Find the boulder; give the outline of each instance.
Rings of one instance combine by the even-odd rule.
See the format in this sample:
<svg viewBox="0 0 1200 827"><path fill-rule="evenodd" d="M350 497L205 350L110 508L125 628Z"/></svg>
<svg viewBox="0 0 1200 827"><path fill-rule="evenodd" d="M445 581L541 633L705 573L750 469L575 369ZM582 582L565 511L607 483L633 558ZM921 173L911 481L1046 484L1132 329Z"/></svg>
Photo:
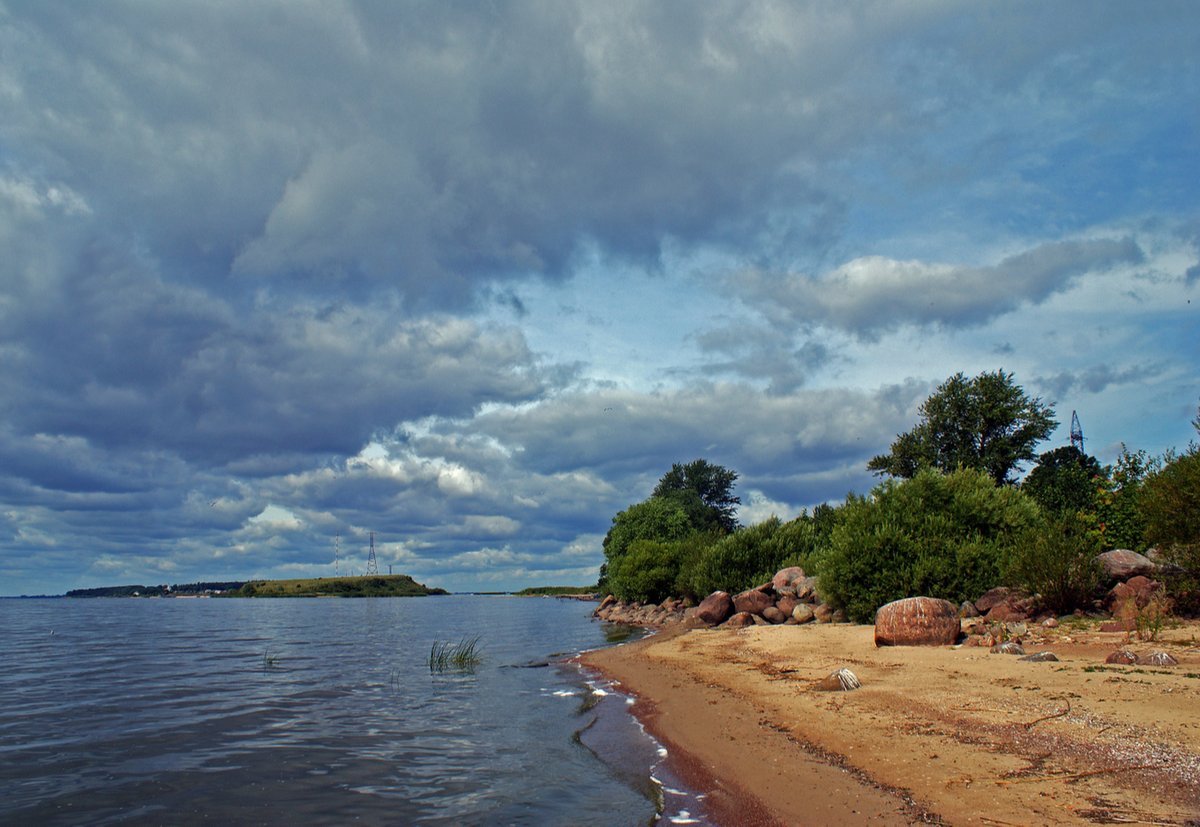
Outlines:
<svg viewBox="0 0 1200 827"><path fill-rule="evenodd" d="M1007 587L996 587L986 592L979 598L974 603L976 610L981 614L986 614L995 606L1004 602L1014 593L1013 590Z"/></svg>
<svg viewBox="0 0 1200 827"><path fill-rule="evenodd" d="M1021 645L1013 641L1006 641L992 646L989 651L993 654L1018 655L1024 655L1025 651Z"/></svg>
<svg viewBox="0 0 1200 827"><path fill-rule="evenodd" d="M745 612L738 612L729 617L722 625L723 628L742 628L753 625L755 616Z"/></svg>
<svg viewBox="0 0 1200 827"><path fill-rule="evenodd" d="M600 603L594 613L597 616L617 603L617 600L614 595L608 594Z"/></svg>
<svg viewBox="0 0 1200 827"><path fill-rule="evenodd" d="M1124 581L1136 576L1150 576L1157 572L1158 566L1146 556L1127 549L1116 549L1099 554L1096 559L1108 574L1110 579L1114 581Z"/></svg>
<svg viewBox="0 0 1200 827"><path fill-rule="evenodd" d="M756 615L761 615L766 608L773 605L774 601L769 594L759 589L752 589L741 592L733 597L734 612L746 612Z"/></svg>
<svg viewBox="0 0 1200 827"><path fill-rule="evenodd" d="M1134 630L1136 623L1133 618L1127 618L1101 622L1099 629L1100 632L1129 632Z"/></svg>
<svg viewBox="0 0 1200 827"><path fill-rule="evenodd" d="M805 602L820 602L816 592L817 581L817 577L804 577L793 584L795 596L798 600Z"/></svg>
<svg viewBox="0 0 1200 827"><path fill-rule="evenodd" d="M960 621L955 605L946 600L926 597L914 597L894 601L879 608L876 614L874 636L876 646L895 645L950 645L956 641L960 632Z"/></svg>
<svg viewBox="0 0 1200 827"><path fill-rule="evenodd" d="M1046 651L1036 652L1019 658L1019 660L1027 662L1055 662L1059 661L1058 657L1052 652Z"/></svg>
<svg viewBox="0 0 1200 827"><path fill-rule="evenodd" d="M1042 621L1041 624L1043 627L1051 629L1059 627L1059 620L1055 617L1051 616Z"/></svg>
<svg viewBox="0 0 1200 827"><path fill-rule="evenodd" d="M1178 665L1178 661L1171 655L1164 651L1155 651L1143 656L1139 656L1138 663L1142 664L1156 666L1173 666Z"/></svg>
<svg viewBox="0 0 1200 827"><path fill-rule="evenodd" d="M834 621L835 612L828 604L816 604L813 608L815 620L819 623L829 623Z"/></svg>
<svg viewBox="0 0 1200 827"><path fill-rule="evenodd" d="M1012 623L1025 621L1030 618L1030 612L1018 603L1005 602L993 606L986 615L985 619L990 622Z"/></svg>
<svg viewBox="0 0 1200 827"><path fill-rule="evenodd" d="M1109 592L1106 599L1106 604L1110 611L1118 612L1122 605L1131 601L1139 608L1145 608L1162 588L1162 584L1141 575L1137 575L1124 582L1117 583Z"/></svg>
<svg viewBox="0 0 1200 827"><path fill-rule="evenodd" d="M1106 664L1132 665L1138 663L1138 656L1133 652L1127 649L1123 649L1110 653L1105 660Z"/></svg>
<svg viewBox="0 0 1200 827"><path fill-rule="evenodd" d="M797 624L804 624L813 621L815 617L814 607L810 604L804 603L800 603L793 609L792 618Z"/></svg>
<svg viewBox="0 0 1200 827"><path fill-rule="evenodd" d="M728 593L723 591L716 591L704 599L697 608L694 615L695 619L710 625L717 625L726 621L734 611L732 599Z"/></svg>
<svg viewBox="0 0 1200 827"><path fill-rule="evenodd" d="M960 618L974 618L980 616L980 613L975 604L970 601L964 601L959 608L959 614Z"/></svg>
<svg viewBox="0 0 1200 827"><path fill-rule="evenodd" d="M785 596L777 599L775 606L786 616L790 616L797 605L801 603L793 597L789 596Z"/></svg>
<svg viewBox="0 0 1200 827"><path fill-rule="evenodd" d="M960 631L964 634L970 635L973 634L983 634L987 629L987 623L982 617L965 617L960 619Z"/></svg>
<svg viewBox="0 0 1200 827"><path fill-rule="evenodd" d="M761 612L763 618L773 624L782 624L788 617L782 610L775 606L769 606Z"/></svg>
<svg viewBox="0 0 1200 827"><path fill-rule="evenodd" d="M754 624L758 626L767 626L771 625L769 621L767 621L762 615L752 614L751 618Z"/></svg>
<svg viewBox="0 0 1200 827"><path fill-rule="evenodd" d="M794 583L805 578L805 574L803 569L794 566L785 568L776 573L771 582L771 585L776 594L781 596L785 595L794 596L795 592Z"/></svg>

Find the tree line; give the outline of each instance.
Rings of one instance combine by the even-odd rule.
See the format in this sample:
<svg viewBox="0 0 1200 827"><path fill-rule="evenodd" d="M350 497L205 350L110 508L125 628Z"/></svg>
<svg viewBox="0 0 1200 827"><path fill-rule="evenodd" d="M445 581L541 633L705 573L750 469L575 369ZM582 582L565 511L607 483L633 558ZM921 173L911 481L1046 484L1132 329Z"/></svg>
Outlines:
<svg viewBox="0 0 1200 827"><path fill-rule="evenodd" d="M1106 466L1072 445L1037 454L1034 449L1058 426L1053 408L1024 390L1002 369L969 378L959 372L942 383L921 405L917 425L894 440L888 453L872 458L867 467L885 479L867 495L849 494L840 505L822 505L787 522L775 518L747 527L736 522L738 473L702 459L671 466L648 498L616 514L605 538L600 588L622 599L656 603L670 596L698 600L718 589L734 593L761 584L784 566L798 565L817 577L822 598L857 622L870 622L880 604L920 594L962 602L1002 584L1040 595L1047 608L1061 612L1090 607L1103 578L1095 556L1108 548L1157 549L1178 611L1200 611L1200 447L1194 441L1183 451L1157 457L1123 447L1115 464ZM1016 478L1022 463L1035 462L1025 479ZM1192 424L1200 433L1200 413Z"/></svg>

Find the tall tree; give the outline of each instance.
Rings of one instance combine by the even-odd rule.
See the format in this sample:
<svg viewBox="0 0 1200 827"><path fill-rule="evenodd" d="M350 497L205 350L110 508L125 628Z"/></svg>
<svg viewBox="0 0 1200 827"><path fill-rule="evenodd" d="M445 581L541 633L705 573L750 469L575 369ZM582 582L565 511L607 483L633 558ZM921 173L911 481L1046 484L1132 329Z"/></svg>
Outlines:
<svg viewBox="0 0 1200 827"><path fill-rule="evenodd" d="M1057 425L1053 409L1038 398L1027 396L1022 388L1013 382L1013 374L999 371L982 373L968 380L961 371L943 382L920 408L921 420L914 429L897 437L888 454L876 456L867 464L870 470L895 477L912 478L921 468L930 467L946 472L962 467L984 471L998 484L1011 482L1010 476L1020 462L1035 459L1034 446L1046 438Z"/></svg>
<svg viewBox="0 0 1200 827"><path fill-rule="evenodd" d="M651 496L673 499L680 502L692 513L698 503L701 510L693 515L700 529L714 528L727 533L734 531L738 526L735 514L741 499L732 493L738 474L719 465L712 464L703 459L698 459L684 465L676 463L660 480Z"/></svg>
<svg viewBox="0 0 1200 827"><path fill-rule="evenodd" d="M1090 511L1094 509L1098 479L1104 476L1104 470L1096 459L1079 451L1073 444L1042 453L1039 457L1037 466L1032 469L1021 484L1021 489L1048 511L1056 513L1067 511Z"/></svg>

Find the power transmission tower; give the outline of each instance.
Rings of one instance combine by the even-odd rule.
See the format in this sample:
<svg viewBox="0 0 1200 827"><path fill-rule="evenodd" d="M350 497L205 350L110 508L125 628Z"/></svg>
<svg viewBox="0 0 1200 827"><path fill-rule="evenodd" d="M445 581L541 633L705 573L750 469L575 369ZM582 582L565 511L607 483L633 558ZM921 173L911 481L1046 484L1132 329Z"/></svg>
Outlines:
<svg viewBox="0 0 1200 827"><path fill-rule="evenodd" d="M375 550L375 534L372 530L370 533L370 548L366 571L366 575L378 575L378 565Z"/></svg>
<svg viewBox="0 0 1200 827"><path fill-rule="evenodd" d="M1084 447L1084 439L1079 419L1076 412L1073 409L1071 421L1070 437L1071 445L1077 449L1081 454L1085 454Z"/></svg>
<svg viewBox="0 0 1200 827"><path fill-rule="evenodd" d="M340 533L335 533L335 576L340 576L339 572L340 556Z"/></svg>

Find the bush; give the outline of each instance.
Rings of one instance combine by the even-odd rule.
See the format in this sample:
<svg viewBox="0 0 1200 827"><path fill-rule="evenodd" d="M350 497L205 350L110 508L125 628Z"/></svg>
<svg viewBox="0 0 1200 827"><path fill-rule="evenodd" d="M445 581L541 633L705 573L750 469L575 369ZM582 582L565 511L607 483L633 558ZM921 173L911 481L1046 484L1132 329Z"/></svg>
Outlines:
<svg viewBox="0 0 1200 827"><path fill-rule="evenodd" d="M681 593L699 599L718 589L734 593L757 586L769 580L784 565L805 565L814 553L817 534L811 517L803 516L784 524L776 517L717 539L688 557L681 572L679 585Z"/></svg>
<svg viewBox="0 0 1200 827"><path fill-rule="evenodd" d="M1169 590L1176 596L1178 610L1190 614L1200 611L1200 446L1193 445L1181 456L1168 455L1164 465L1147 478L1140 493L1139 504L1145 527L1146 540L1157 546L1165 559L1180 569L1165 576Z"/></svg>
<svg viewBox="0 0 1200 827"><path fill-rule="evenodd" d="M647 540L634 540L621 556L609 561L606 573L608 590L618 598L624 600L657 603L671 595L678 579L682 555L682 544Z"/></svg>
<svg viewBox="0 0 1200 827"><path fill-rule="evenodd" d="M1042 524L1031 527L1021 534L1008 561L1005 580L1011 585L1019 586L1034 594L1040 594L1046 607L1061 615L1088 605L1102 581L1103 573L1095 557L1103 550L1098 536L1091 530L1090 522L1077 512L1065 512L1048 518Z"/></svg>
<svg viewBox="0 0 1200 827"><path fill-rule="evenodd" d="M877 487L868 498L850 496L832 533L830 550L820 563L821 593L828 602L845 610L853 622L872 622L878 606L909 596L931 596L958 602L974 598L999 583L1001 572L1018 534L1037 522L1039 514L1036 504L1017 489L998 485L984 472L964 468L946 475L926 469L905 482L890 480Z"/></svg>

